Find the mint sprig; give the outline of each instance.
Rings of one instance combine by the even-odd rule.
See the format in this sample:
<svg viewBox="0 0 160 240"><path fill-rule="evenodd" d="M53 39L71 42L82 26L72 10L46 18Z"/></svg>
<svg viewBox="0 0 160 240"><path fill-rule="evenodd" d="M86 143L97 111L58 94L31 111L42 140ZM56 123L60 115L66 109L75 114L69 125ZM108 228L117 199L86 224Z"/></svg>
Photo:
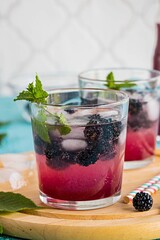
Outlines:
<svg viewBox="0 0 160 240"><path fill-rule="evenodd" d="M53 114L47 111L46 106L40 106L40 109L36 118L32 118L32 125L34 130L41 139L47 142L50 142L47 125L46 120L47 122L47 116L48 116L52 117L55 123L55 128L56 130L57 128L61 135L65 135L69 133L71 130L70 126L68 124L67 120L63 114L62 113L59 115L56 113ZM27 90L20 92L18 96L13 100L15 101L20 100L24 100L28 101L32 103L42 104L46 104L47 102L46 98L48 97L48 93L44 90L41 82L37 74L36 76L35 81L35 85L33 82L28 84Z"/></svg>
<svg viewBox="0 0 160 240"><path fill-rule="evenodd" d="M11 122L9 121L0 121L0 127L7 125Z"/></svg>
<svg viewBox="0 0 160 240"><path fill-rule="evenodd" d="M130 88L136 86L136 84L131 82L127 80L123 80L125 81L119 83L115 83L115 80L113 72L111 72L107 75L106 80L106 84L104 85L108 88L116 90L119 90L123 88Z"/></svg>
<svg viewBox="0 0 160 240"><path fill-rule="evenodd" d="M42 207L37 206L33 201L18 193L8 192L0 192L0 213L5 212L15 212L30 209L38 209Z"/></svg>
<svg viewBox="0 0 160 240"><path fill-rule="evenodd" d="M44 90L43 89L42 84L37 74L35 80L35 85L33 81L31 84L30 82L27 88L27 90L25 90L19 93L19 94L14 100L14 101L21 100L26 100L33 103L33 102L37 103L41 103L43 104L47 103L46 98L48 97L48 93Z"/></svg>
<svg viewBox="0 0 160 240"><path fill-rule="evenodd" d="M3 140L7 135L6 133L1 133L0 136L0 144L1 144Z"/></svg>

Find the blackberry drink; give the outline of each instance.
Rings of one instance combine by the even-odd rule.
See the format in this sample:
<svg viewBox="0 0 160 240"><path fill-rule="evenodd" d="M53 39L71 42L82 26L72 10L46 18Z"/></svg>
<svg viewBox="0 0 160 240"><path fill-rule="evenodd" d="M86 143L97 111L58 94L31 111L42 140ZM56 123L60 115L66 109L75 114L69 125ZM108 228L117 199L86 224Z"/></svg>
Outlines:
<svg viewBox="0 0 160 240"><path fill-rule="evenodd" d="M153 159L156 144L156 140L158 123L159 119L158 102L156 99L150 97L149 99L145 98L145 97L138 99L133 98L132 94L130 94L128 120L127 133L126 142L125 161L126 168L129 168L130 163L126 163L130 161L134 161L133 166L137 167L137 161L139 161L139 166L144 166L149 163Z"/></svg>
<svg viewBox="0 0 160 240"><path fill-rule="evenodd" d="M158 87L158 82L160 78L160 72L143 69L136 69L118 68L116 69L108 69L90 70L80 74L79 77L79 81L80 87L99 87L110 88L118 90L123 90L128 94L129 98L129 110L128 117L127 134L126 141L125 160L124 169L137 168L142 167L148 164L153 160L156 143L156 140L159 118Z"/></svg>
<svg viewBox="0 0 160 240"><path fill-rule="evenodd" d="M110 205L116 202L120 198L124 157L126 134L126 127L128 104L128 98L126 94L116 91L97 89L69 89L67 90L56 90L49 93L48 102L46 105L32 104L32 124L34 141L37 164L39 181L40 197L43 202L48 205L59 208L70 209L92 209Z"/></svg>

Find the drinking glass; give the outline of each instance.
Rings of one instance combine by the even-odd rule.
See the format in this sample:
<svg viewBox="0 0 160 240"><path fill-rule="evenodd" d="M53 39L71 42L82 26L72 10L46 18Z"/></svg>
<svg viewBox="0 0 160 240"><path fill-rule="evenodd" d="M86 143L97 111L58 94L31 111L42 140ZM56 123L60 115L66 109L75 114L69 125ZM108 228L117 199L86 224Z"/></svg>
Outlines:
<svg viewBox="0 0 160 240"><path fill-rule="evenodd" d="M99 208L113 204L118 201L121 195L121 188L126 136L126 129L128 109L128 97L126 93L119 91L100 89L69 89L57 89L49 91L47 104L31 104L31 118L35 151L38 173L40 198L43 203L56 208L82 210Z"/></svg>
<svg viewBox="0 0 160 240"><path fill-rule="evenodd" d="M108 69L98 69L90 70L83 72L79 74L79 85L84 88L86 87L95 88L93 87L107 88L108 86L106 79L109 73L113 72L115 80L113 86L124 91L128 94L129 98L129 106L128 119L127 130L126 145L125 156L124 169L130 169L144 167L153 161L154 157L154 153L156 144L156 139L159 119L159 115L158 88L160 77L160 72L146 69L122 68L112 68Z"/></svg>

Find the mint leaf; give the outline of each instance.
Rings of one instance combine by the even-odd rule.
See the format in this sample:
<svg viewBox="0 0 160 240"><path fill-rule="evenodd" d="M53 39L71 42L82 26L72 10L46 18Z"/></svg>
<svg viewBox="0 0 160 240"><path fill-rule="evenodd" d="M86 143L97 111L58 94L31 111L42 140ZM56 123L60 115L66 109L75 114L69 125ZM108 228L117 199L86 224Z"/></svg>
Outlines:
<svg viewBox="0 0 160 240"><path fill-rule="evenodd" d="M4 233L3 232L3 227L4 226L0 225L0 234Z"/></svg>
<svg viewBox="0 0 160 240"><path fill-rule="evenodd" d="M57 128L58 130L59 131L61 135L67 135L69 132L70 134L71 128L68 124L67 119L65 117L62 113L59 115L56 113L54 115L56 124L58 125L54 126L56 130Z"/></svg>
<svg viewBox="0 0 160 240"><path fill-rule="evenodd" d="M38 76L39 75L36 75L35 84L33 82L28 84L27 90L25 90L19 93L19 94L14 100L14 101L21 100L26 100L32 102L39 103L43 103L43 104L47 103L46 98L48 97L48 93L44 90L43 89L42 84Z"/></svg>
<svg viewBox="0 0 160 240"><path fill-rule="evenodd" d="M32 125L33 129L40 138L46 142L49 142L50 144L50 137L49 139L48 129L46 123L47 118L46 114L49 112L45 112L45 108L44 107L40 107L42 108L38 111L38 114L36 118L32 118Z"/></svg>
<svg viewBox="0 0 160 240"><path fill-rule="evenodd" d="M22 195L18 193L8 192L0 192L0 212L15 212L23 210L32 209L36 209L41 208L34 203L34 202Z"/></svg>
<svg viewBox="0 0 160 240"><path fill-rule="evenodd" d="M113 72L110 72L106 78L107 82L106 84L108 88L114 89L115 85L114 81L114 77Z"/></svg>
<svg viewBox="0 0 160 240"><path fill-rule="evenodd" d="M106 79L106 83L105 86L111 89L118 90L119 90L123 88L128 88L136 86L136 85L135 83L131 83L131 82L127 80L123 80L125 81L119 83L115 83L115 80L113 72L111 72L107 75Z"/></svg>
<svg viewBox="0 0 160 240"><path fill-rule="evenodd" d="M57 125L55 128L58 129L61 135L65 135L69 133L71 130L70 126L69 126L65 117L63 114L57 115L59 114L52 114L48 112L45 106L39 106L41 107L41 111L40 109L38 115L36 118L32 118L32 123L33 129L39 137L43 140L47 142L51 142L50 141L48 133L48 129L46 124L47 116L50 115L50 117L53 117ZM48 93L47 92L43 90L42 84L38 76L39 75L36 75L35 84L33 82L28 84L27 90L25 90L19 93L19 94L14 100L14 101L21 100L26 100L33 103L40 103L44 104L47 103L46 98L48 97ZM57 96L55 95L55 97L59 97Z"/></svg>
<svg viewBox="0 0 160 240"><path fill-rule="evenodd" d="M3 126L4 126L10 123L9 121L0 121L0 127Z"/></svg>
<svg viewBox="0 0 160 240"><path fill-rule="evenodd" d="M7 135L6 133L1 133L0 136L0 145L3 140Z"/></svg>

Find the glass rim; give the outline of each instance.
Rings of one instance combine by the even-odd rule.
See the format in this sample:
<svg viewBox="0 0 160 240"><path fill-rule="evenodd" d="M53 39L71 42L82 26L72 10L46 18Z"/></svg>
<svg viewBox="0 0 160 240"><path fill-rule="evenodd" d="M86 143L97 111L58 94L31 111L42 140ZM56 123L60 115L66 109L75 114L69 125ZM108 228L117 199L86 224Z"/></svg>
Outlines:
<svg viewBox="0 0 160 240"><path fill-rule="evenodd" d="M122 83L126 80L129 82L134 83L134 82L138 83L143 82L153 82L158 79L156 78L159 77L160 77L160 71L152 69L142 68L123 67L111 67L109 68L98 68L88 69L83 71L78 74L78 78L79 80L82 79L85 81L103 82L106 82L106 79L95 79L83 76L84 75L87 73L92 72L105 71L109 71L114 73L114 71L135 71L148 72L157 74L157 76L144 79L132 80L125 79L123 80L115 80L115 82Z"/></svg>
<svg viewBox="0 0 160 240"><path fill-rule="evenodd" d="M129 101L129 97L127 93L121 90L106 89L102 88L82 88L79 87L75 88L60 88L47 90L47 92L49 95L53 93L63 93L71 91L77 92L82 90L85 91L95 91L106 92L110 92L115 93L116 96L121 95L122 97L122 99L115 101L114 101L111 103L103 103L88 105L71 105L67 104L65 105L61 104L43 103L31 103L31 105L33 104L39 106L48 106L60 108L62 107L69 108L74 108L72 107L79 108L92 108L98 106L98 107L102 106L113 107L121 105L128 102Z"/></svg>

